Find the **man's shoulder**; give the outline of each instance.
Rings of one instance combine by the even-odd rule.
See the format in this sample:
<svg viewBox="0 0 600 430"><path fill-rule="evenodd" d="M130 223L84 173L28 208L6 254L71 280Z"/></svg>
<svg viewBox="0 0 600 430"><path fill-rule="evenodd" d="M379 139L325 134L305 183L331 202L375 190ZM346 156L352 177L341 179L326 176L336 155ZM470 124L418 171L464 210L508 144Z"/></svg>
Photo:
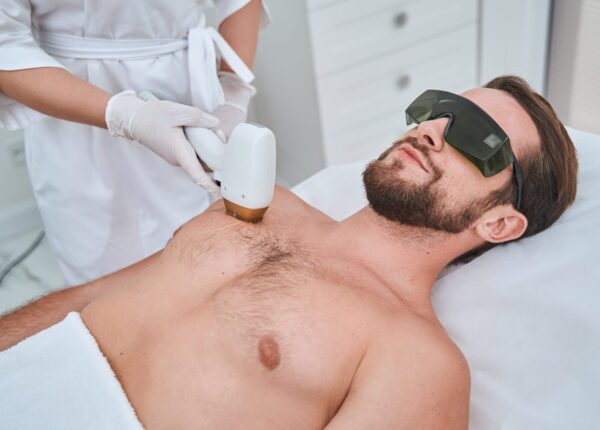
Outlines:
<svg viewBox="0 0 600 430"><path fill-rule="evenodd" d="M408 312L390 322L389 329L380 334L378 342L385 344L391 342L396 346L387 349L389 354L398 358L415 359L421 368L442 368L453 371L453 375L469 379L469 371L467 362L462 352L452 340L444 329L437 321L428 319L412 313ZM401 342L393 342L394 339L401 339Z"/></svg>
<svg viewBox="0 0 600 430"><path fill-rule="evenodd" d="M349 395L336 416L327 428L333 429L356 429L374 426L378 428L415 428L463 430L467 428L468 419L470 384L469 370L464 356L444 332L433 323L409 316L401 316L396 322L387 324L385 329L374 337L361 362L353 380Z"/></svg>
<svg viewBox="0 0 600 430"><path fill-rule="evenodd" d="M441 399L452 399L468 402L468 394L470 390L470 373L468 364L462 352L450 338L439 323L408 312L389 322L387 329L378 334L371 344L370 350L367 354L372 356L372 367L379 370L371 370L376 373L382 370L386 373L389 380L406 386L408 390L415 390L413 398L418 398L416 390L429 390L431 396Z"/></svg>
<svg viewBox="0 0 600 430"><path fill-rule="evenodd" d="M299 215L305 215L316 219L321 218L331 221L331 218L316 208L306 202L291 191L285 188L277 186L275 190L272 206L276 211L291 213L296 213Z"/></svg>

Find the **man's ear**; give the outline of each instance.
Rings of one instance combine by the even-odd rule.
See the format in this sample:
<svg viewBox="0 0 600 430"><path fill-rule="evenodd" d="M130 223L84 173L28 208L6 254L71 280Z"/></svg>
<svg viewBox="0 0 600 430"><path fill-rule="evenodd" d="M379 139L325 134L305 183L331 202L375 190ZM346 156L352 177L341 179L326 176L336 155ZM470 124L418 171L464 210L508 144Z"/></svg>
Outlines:
<svg viewBox="0 0 600 430"><path fill-rule="evenodd" d="M487 242L494 243L500 243L505 242L519 238L526 230L528 223L527 218L521 213L514 209L512 205L501 205L493 208L480 217L475 226L475 231L478 236Z"/></svg>

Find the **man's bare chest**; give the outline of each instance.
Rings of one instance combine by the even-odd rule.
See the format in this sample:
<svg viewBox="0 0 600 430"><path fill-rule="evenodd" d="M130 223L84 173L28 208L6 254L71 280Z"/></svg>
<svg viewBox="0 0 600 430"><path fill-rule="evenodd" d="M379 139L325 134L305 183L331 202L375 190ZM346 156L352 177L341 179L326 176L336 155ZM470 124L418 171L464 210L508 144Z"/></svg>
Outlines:
<svg viewBox="0 0 600 430"><path fill-rule="evenodd" d="M199 293L195 305L188 307L154 342L144 357L152 357L149 374L156 375L163 396L165 392L177 393L183 385L195 402L222 398L241 407L253 404L253 410L272 414L275 406L286 413L279 417L310 417L320 422L332 415L343 401L359 363L364 353L378 317L368 297L336 274L338 270L333 263L316 260L313 254L297 243L264 236L244 238L247 256L239 266L243 269L222 278L211 276L211 285L204 285L205 293ZM161 376L161 369L174 368L187 376L182 380ZM229 263L219 266L216 259L206 267L235 267ZM218 395L224 387L228 387L226 395ZM195 276L199 282L203 276Z"/></svg>
<svg viewBox="0 0 600 430"><path fill-rule="evenodd" d="M362 327L359 315L369 313L353 286L335 276L335 268L325 265L300 245L289 241L283 242L277 239L261 237L259 242L255 242L247 248L248 258L252 263L225 281L214 286L197 315L210 333L218 333L215 350L230 358L232 365L254 370L265 377L283 385L290 384L298 388L302 386L308 391L316 391L336 385L339 375L357 363L363 343L357 331Z"/></svg>
<svg viewBox="0 0 600 430"><path fill-rule="evenodd" d="M146 422L173 421L174 415L191 417L211 428L235 428L224 421L233 411L246 424L252 415L268 419L272 428L318 428L331 417L342 403L370 339L382 321L379 307L360 286L360 281L340 274L346 272L338 266L335 256L324 257L315 250L314 241L276 230L264 231L244 227L224 235L216 232L214 221L208 234L185 226L165 251L159 267L130 289L129 296L146 300L145 306L130 307L135 315L119 327L133 327L126 336L129 340L114 348L107 342L105 351L134 406ZM117 303L129 300L115 296L113 302L105 304L104 310L117 309ZM165 406L159 410L154 407L157 403Z"/></svg>
<svg viewBox="0 0 600 430"><path fill-rule="evenodd" d="M283 273L246 273L220 286L202 303L159 331L153 330L151 341L139 348L134 372L129 372L123 381L141 415L155 422L176 419L159 414L152 405L169 405L168 412L178 411L177 418L193 416L197 423L204 423L207 428L237 428L242 423L252 422L259 428L322 428L343 402L365 349L369 335L368 327L356 316L364 313L358 299L338 292L339 286L324 283L302 272L289 267ZM227 422L233 412L238 422ZM244 428L254 428L248 424L244 424Z"/></svg>

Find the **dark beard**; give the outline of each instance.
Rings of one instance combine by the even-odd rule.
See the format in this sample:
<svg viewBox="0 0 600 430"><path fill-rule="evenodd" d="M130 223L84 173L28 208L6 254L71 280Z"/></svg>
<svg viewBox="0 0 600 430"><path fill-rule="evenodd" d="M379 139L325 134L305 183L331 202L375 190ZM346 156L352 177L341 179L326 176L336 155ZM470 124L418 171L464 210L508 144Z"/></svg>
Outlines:
<svg viewBox="0 0 600 430"><path fill-rule="evenodd" d="M372 209L378 214L389 220L409 226L430 229L450 233L458 233L463 231L471 225L486 209L480 201L472 202L457 210L451 210L446 208L443 203L445 195L435 184L443 177L443 171L432 163L429 154L429 148L418 143L416 139L411 137L398 141L384 152L378 159L371 162L363 173L363 181L368 201ZM426 184L414 184L399 178L396 174L399 170L404 168L404 163L400 160L394 160L393 164L387 165L382 162L387 155L402 144L408 144L420 152L427 161L433 173L431 178Z"/></svg>

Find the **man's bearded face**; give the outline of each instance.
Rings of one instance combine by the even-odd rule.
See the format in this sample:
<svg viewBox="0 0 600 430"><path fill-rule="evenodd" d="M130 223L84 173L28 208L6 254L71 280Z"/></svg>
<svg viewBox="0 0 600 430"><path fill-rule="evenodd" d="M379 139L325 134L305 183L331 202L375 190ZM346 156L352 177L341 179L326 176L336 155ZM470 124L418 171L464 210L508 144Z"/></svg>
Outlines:
<svg viewBox="0 0 600 430"><path fill-rule="evenodd" d="M460 200L458 195L449 195L439 184L445 174L439 167L433 164L428 147L418 143L415 138L409 137L399 141L382 153L380 157L369 164L363 173L363 181L368 201L375 212L391 221L399 222L404 225L429 229L450 233L458 233L469 227L486 209L483 201L479 200L470 202L459 207L449 208L445 202L453 200ZM393 161L385 160L395 151L407 144L416 150L427 163L430 177L423 183L419 183L406 174L402 175L398 173L407 169L405 162L398 157L394 157ZM457 194L462 191L456 190Z"/></svg>

